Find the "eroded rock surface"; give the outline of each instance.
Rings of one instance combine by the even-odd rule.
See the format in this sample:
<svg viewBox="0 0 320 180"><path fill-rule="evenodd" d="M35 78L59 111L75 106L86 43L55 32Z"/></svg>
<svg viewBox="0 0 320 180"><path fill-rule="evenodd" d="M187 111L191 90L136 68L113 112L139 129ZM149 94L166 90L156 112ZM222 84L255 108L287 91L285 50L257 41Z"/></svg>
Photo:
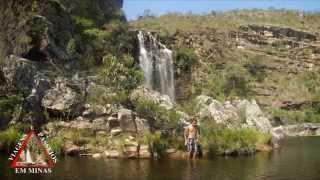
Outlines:
<svg viewBox="0 0 320 180"><path fill-rule="evenodd" d="M201 95L196 98L197 102L198 114L200 118L207 119L211 119L218 123L234 126L238 125L252 127L257 129L263 132L269 132L272 127L270 122L268 118L264 114L261 110L256 101L252 100L251 102L247 100L236 100L232 102L228 101L224 103L220 103L220 102L212 98L207 96Z"/></svg>

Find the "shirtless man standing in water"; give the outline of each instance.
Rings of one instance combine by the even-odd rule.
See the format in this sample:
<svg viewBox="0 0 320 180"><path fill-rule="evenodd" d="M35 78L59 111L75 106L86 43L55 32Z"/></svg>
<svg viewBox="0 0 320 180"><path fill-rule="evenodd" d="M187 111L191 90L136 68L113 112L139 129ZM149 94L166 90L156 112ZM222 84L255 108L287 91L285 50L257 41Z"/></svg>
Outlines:
<svg viewBox="0 0 320 180"><path fill-rule="evenodd" d="M197 121L194 117L192 121L192 122L189 126L185 128L184 136L185 140L185 145L187 145L188 153L188 158L191 159L193 157L194 160L197 154L198 149L197 149L199 137L199 130L197 125Z"/></svg>

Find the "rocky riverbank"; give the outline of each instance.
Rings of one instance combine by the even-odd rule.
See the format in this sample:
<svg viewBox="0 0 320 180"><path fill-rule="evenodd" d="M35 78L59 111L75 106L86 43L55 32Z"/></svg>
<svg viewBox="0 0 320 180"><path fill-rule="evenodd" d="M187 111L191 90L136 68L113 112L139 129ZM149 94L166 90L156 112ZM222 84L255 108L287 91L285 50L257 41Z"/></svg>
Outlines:
<svg viewBox="0 0 320 180"><path fill-rule="evenodd" d="M149 18L128 24L121 9L123 1L113 0L104 0L58 1L44 0L31 3L7 2L0 5L2 23L0 35L0 47L5 47L0 52L0 129L0 147L11 146L21 133L27 133L30 125L34 126L37 131L45 134L56 151L65 155L116 158L145 158L178 157L184 156L185 149L182 129L189 124L191 117L198 118L201 131L201 143L204 155L229 155L252 154L259 151L278 147L281 139L286 136L319 134L318 125L306 124L294 126L285 126L300 119L304 122L317 122L319 116L318 85L319 34L310 31L280 26L267 26L249 23L233 25L229 28L222 30L220 26L180 30L173 26L174 32L169 31L164 27L155 31L147 24ZM222 18L229 17L227 13L220 16L209 18ZM163 17L151 21L160 22Z"/></svg>
<svg viewBox="0 0 320 180"><path fill-rule="evenodd" d="M30 114L17 114L17 121L10 121L11 124L23 122L37 124L42 132L50 138L57 139L62 138L61 150L67 155L92 155L96 157L102 156L113 158L119 157L128 158L149 158L168 154L173 157L179 157L184 147L182 137L183 127L188 124L190 117L187 113L180 111L176 103L172 102L169 97L141 86L131 93L128 100L131 107L118 104L102 104L92 103L84 100L90 97L93 90L98 87L108 89L96 83L94 78L89 79L75 78L69 78L58 76L54 78L49 76L50 65L46 65L45 69L38 68L45 64L17 57L11 56L3 68L6 81L10 85L24 90L26 107ZM262 133L271 133L272 127L269 121L255 101L241 100L228 101L222 103L210 97L202 95L196 98L196 115L200 120L200 128L202 123L211 125L217 124L230 129L255 129ZM33 115L44 117L43 121L29 121ZM259 150L258 146L254 147L254 151ZM204 147L204 151L208 151L208 147ZM162 144L164 147L156 147ZM254 146L255 141L250 144ZM269 144L268 140L264 143Z"/></svg>

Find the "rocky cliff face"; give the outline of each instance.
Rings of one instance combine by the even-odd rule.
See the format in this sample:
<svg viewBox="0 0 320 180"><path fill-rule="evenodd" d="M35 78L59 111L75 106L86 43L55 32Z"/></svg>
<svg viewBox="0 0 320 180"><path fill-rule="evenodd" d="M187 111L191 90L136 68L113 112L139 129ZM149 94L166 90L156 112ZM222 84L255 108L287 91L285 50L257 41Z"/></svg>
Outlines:
<svg viewBox="0 0 320 180"><path fill-rule="evenodd" d="M113 18L117 18L121 17L122 0L97 0L91 1L87 0L75 1L58 1L48 0L40 1L36 0L20 1L12 1L6 0L0 4L1 15L0 16L1 23L0 32L1 46L3 49L1 54L2 58L7 55L12 54L25 57L25 58L38 61L45 61L50 59L54 59L61 62L70 59L70 56L67 51L67 46L71 39L76 38L77 34L76 35L74 16L89 16L99 25L100 25Z"/></svg>
<svg viewBox="0 0 320 180"><path fill-rule="evenodd" d="M101 27L106 23L113 20L126 21L121 11L122 5L122 0L90 0L70 1L40 0L16 1L4 0L0 6L0 38L1 86L0 90L1 98L5 98L4 102L11 95L21 94L24 101L22 106L26 114L21 119L40 124L44 122L44 109L49 110L52 114L57 109L68 112L75 107L78 102L73 102L75 93L74 89L80 92L82 87L77 88L78 83L74 81L76 88L71 89L66 89L69 93L65 94L57 92L54 86L61 84L66 86L61 88L69 87L69 77L66 77L65 65L71 62L74 58L70 53L70 47L74 49L78 46L80 47L84 35L79 30L77 19L83 19L97 29ZM67 103L68 107L56 105L60 103ZM74 73L81 70L73 68ZM84 47L83 51L90 47ZM56 99L48 99L49 96ZM77 97L81 102L81 97ZM52 89L48 92L44 92L50 89Z"/></svg>
<svg viewBox="0 0 320 180"><path fill-rule="evenodd" d="M284 79L296 81L306 73L311 72L318 72L320 68L319 64L320 52L319 34L292 28L276 26L250 25L240 26L235 30L231 30L227 32L222 32L217 29L201 29L192 31L184 30L177 31L170 39L172 49L184 47L194 49L198 57L198 64L194 67L191 80L186 73L186 75L177 79L177 99L183 101L188 99L192 93L192 83L200 82L207 78L209 71L209 67L214 67L218 70L233 64L244 64L253 60L259 61L261 68L259 71L266 73L266 80L254 83L254 89L258 103L266 107L284 108L293 104L299 104L310 101L310 96L302 86L294 85L290 87L300 89L300 93L304 94L303 96L297 95L298 91L292 91L288 85L283 84Z"/></svg>

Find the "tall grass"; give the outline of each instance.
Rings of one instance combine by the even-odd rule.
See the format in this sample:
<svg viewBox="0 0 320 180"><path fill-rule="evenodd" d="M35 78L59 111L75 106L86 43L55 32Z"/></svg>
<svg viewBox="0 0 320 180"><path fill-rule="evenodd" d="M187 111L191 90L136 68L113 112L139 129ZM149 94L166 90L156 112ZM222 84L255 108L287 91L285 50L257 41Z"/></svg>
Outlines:
<svg viewBox="0 0 320 180"><path fill-rule="evenodd" d="M242 25L252 24L256 24L267 25L272 24L280 26L288 26L300 29L314 31L318 31L317 24L320 24L320 13L304 13L303 18L298 11L281 9L275 10L270 9L268 10L257 9L255 10L236 10L225 12L217 12L209 14L203 15L192 14L170 13L161 16L156 18L146 18L141 20L135 21L131 23L135 28L161 32L164 31L170 34L183 30L194 31L196 32L200 30L213 28L217 29L221 31L227 31L234 30Z"/></svg>
<svg viewBox="0 0 320 180"><path fill-rule="evenodd" d="M135 103L135 110L138 114L140 116L150 121L148 122L155 123L153 124L157 126L163 124L165 124L174 127L176 126L180 118L180 114L176 112L176 109L168 110L154 102L149 100L139 100L139 101Z"/></svg>
<svg viewBox="0 0 320 180"><path fill-rule="evenodd" d="M80 130L74 129L73 131L72 129L71 136L70 138L72 143L78 146L81 146L88 143L89 141L88 136L89 138L89 136L85 134L84 130Z"/></svg>
<svg viewBox="0 0 320 180"><path fill-rule="evenodd" d="M55 154L58 155L62 154L62 153L64 145L64 141L63 137L59 136L56 137L54 137L48 141L48 143L53 152L57 153Z"/></svg>
<svg viewBox="0 0 320 180"><path fill-rule="evenodd" d="M251 154L261 149L264 145L268 144L272 136L269 134L262 133L255 129L249 128L228 128L218 125L211 124L207 123L201 129L201 141L205 148L207 148L212 155L219 154L228 154L232 155L245 154Z"/></svg>
<svg viewBox="0 0 320 180"><path fill-rule="evenodd" d="M2 145L3 149L4 150L8 150L12 149L21 137L22 136L21 132L17 131L19 130L13 127L9 127L9 128L1 132L0 133L0 145Z"/></svg>
<svg viewBox="0 0 320 180"><path fill-rule="evenodd" d="M163 157L168 146L168 141L162 136L161 132L157 132L153 133L149 132L147 132L144 134L143 141L145 144L148 144L150 150L154 157L157 154L158 157Z"/></svg>

